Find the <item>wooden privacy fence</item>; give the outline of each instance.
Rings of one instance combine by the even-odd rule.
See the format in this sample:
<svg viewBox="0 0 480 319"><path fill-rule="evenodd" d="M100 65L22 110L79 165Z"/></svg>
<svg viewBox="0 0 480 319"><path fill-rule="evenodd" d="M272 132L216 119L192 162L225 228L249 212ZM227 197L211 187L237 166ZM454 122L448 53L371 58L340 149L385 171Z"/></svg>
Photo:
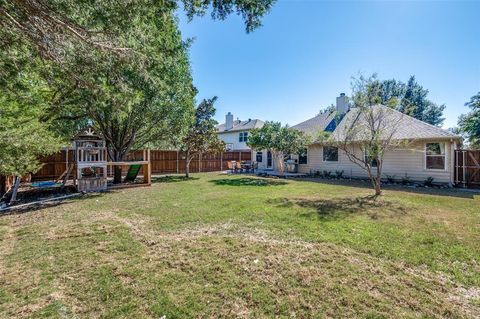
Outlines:
<svg viewBox="0 0 480 319"><path fill-rule="evenodd" d="M42 158L41 161L44 164L40 170L36 173L32 175L32 180L40 180L57 179L66 169L68 164L74 163L74 150L69 149L69 150L64 149L64 150L52 155Z"/></svg>
<svg viewBox="0 0 480 319"><path fill-rule="evenodd" d="M190 173L201 172L209 172L227 170L227 162L232 161L247 161L252 160L251 151L247 150L241 151L231 151L215 154L208 153L197 156L193 159L190 165ZM164 174L185 173L185 154L179 151L161 150L150 150L150 158L152 174ZM36 173L32 175L32 181L55 179L59 177L66 169L68 164L74 163L74 150L63 150L51 156L46 157L41 160L44 164L42 168ZM137 150L128 154L126 160L143 160L144 150ZM126 165L123 170L126 172L128 168ZM143 174L142 169L139 174ZM113 172L108 171L109 175Z"/></svg>
<svg viewBox="0 0 480 319"><path fill-rule="evenodd" d="M455 150L455 184L465 187L470 188L480 188L480 150Z"/></svg>

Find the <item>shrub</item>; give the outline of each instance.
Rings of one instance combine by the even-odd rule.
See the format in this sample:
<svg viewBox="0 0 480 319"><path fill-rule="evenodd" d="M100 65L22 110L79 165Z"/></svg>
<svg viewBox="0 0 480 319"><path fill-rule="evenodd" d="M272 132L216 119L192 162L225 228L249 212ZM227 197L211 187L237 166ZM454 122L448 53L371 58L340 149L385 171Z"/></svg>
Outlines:
<svg viewBox="0 0 480 319"><path fill-rule="evenodd" d="M318 170L314 172L314 177L321 177L321 175L320 170L319 172Z"/></svg>
<svg viewBox="0 0 480 319"><path fill-rule="evenodd" d="M324 170L323 173L324 178L331 178L332 174L332 173L333 172Z"/></svg>
<svg viewBox="0 0 480 319"><path fill-rule="evenodd" d="M335 173L336 174L336 178L339 179L343 178L344 170L339 171L338 169Z"/></svg>
<svg viewBox="0 0 480 319"><path fill-rule="evenodd" d="M402 185L407 185L411 184L411 177L408 176L406 172L404 177L402 177L401 183L402 181Z"/></svg>
<svg viewBox="0 0 480 319"><path fill-rule="evenodd" d="M429 187L433 186L433 182L434 178L430 176L424 181L424 185Z"/></svg>
<svg viewBox="0 0 480 319"><path fill-rule="evenodd" d="M392 184L395 183L395 179L396 175L386 175L387 182Z"/></svg>

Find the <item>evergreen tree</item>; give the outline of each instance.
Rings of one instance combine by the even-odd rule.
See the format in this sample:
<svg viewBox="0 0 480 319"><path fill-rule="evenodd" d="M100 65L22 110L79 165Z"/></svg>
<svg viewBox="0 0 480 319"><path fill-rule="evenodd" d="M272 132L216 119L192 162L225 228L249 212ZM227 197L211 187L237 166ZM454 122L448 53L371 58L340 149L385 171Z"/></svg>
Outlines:
<svg viewBox="0 0 480 319"><path fill-rule="evenodd" d="M120 162L132 147L138 147L154 141L169 138L185 126L194 109L194 97L197 90L193 87L188 56L189 41L182 41L176 16L178 5L182 2L189 18L211 11L213 19L223 19L235 12L243 17L248 33L259 26L261 19L273 6L272 0L180 1L170 0L158 2L154 0L124 1L97 0L91 1L56 0L38 1L6 1L0 1L0 45L5 52L19 52L22 57L33 58L37 63L29 63L27 58L22 61L47 84L50 97L47 104L42 104L42 114L37 112L37 123L56 123L48 126L49 130L69 135L77 128L90 120L105 137L111 159ZM18 68L18 61L13 61L8 54L3 54L2 61ZM7 73L0 70L0 81L8 82ZM120 182L120 167L115 169L115 181ZM38 130L45 133L45 141L49 132Z"/></svg>
<svg viewBox="0 0 480 319"><path fill-rule="evenodd" d="M46 101L50 93L42 81L26 70L26 72L18 73L15 78L10 77L11 80L16 79L14 83L0 85L0 175L8 175L21 176L35 172L42 167L38 157L56 153L62 145L62 139L50 130L50 122L40 120L47 107ZM18 94L11 88L24 86L23 94Z"/></svg>
<svg viewBox="0 0 480 319"><path fill-rule="evenodd" d="M56 133L55 124L44 115L48 112L50 103L55 97L55 93L43 76L49 69L48 64L44 64L28 47L28 43L23 42L21 38L4 30L0 29L0 43L16 43L20 49L15 49L11 46L4 46L0 52L0 175L11 175L20 176L36 172L41 166L38 157L55 153L66 141L62 139L60 135Z"/></svg>

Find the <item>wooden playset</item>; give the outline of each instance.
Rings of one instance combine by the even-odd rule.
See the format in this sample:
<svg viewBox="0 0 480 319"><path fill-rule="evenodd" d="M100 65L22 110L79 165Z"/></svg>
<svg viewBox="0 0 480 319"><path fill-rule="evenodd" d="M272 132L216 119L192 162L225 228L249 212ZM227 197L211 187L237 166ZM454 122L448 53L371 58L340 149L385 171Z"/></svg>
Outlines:
<svg viewBox="0 0 480 319"><path fill-rule="evenodd" d="M151 186L150 150L143 151L143 160L114 162L108 160L108 152L104 138L90 127L85 130L80 133L74 138L73 145L75 152L75 158L76 174L74 178L74 182L79 192L90 192L103 191L109 188L120 188L142 186ZM128 166L128 171L123 183L108 185L107 180L108 172L108 168L114 166ZM142 169L143 177L143 183L134 183L140 171ZM65 174L67 179L71 168L67 167Z"/></svg>

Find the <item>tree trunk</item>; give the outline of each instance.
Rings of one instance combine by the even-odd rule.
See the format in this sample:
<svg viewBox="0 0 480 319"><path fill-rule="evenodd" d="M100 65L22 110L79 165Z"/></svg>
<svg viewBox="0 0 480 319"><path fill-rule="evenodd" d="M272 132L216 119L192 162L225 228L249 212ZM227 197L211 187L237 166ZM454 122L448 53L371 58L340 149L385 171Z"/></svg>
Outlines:
<svg viewBox="0 0 480 319"><path fill-rule="evenodd" d="M279 173L280 176L284 176L285 170L285 166L283 153L279 152L281 153L274 152L275 161L277 164L277 169Z"/></svg>
<svg viewBox="0 0 480 319"><path fill-rule="evenodd" d="M185 177L188 178L189 178L189 170L190 172L189 168L191 160L190 155L190 153L187 149L186 154L186 160Z"/></svg>
<svg viewBox="0 0 480 319"><path fill-rule="evenodd" d="M114 168L114 177L113 182L114 184L118 184L122 183L122 166L118 165L115 165ZM112 161L116 162L123 161L123 159L125 155L125 153L122 153L116 150L113 150L112 153L109 152Z"/></svg>
<svg viewBox="0 0 480 319"><path fill-rule="evenodd" d="M375 180L374 189L375 187L375 196L380 196L382 192L381 187L381 178L377 177Z"/></svg>
<svg viewBox="0 0 480 319"><path fill-rule="evenodd" d="M374 174L369 166L368 165L366 169L370 179L373 187L375 191L375 196L377 196L381 195L381 172L377 167L377 172L376 176L372 175Z"/></svg>
<svg viewBox="0 0 480 319"><path fill-rule="evenodd" d="M185 177L188 178L189 178L189 168L190 162L188 159L186 162Z"/></svg>
<svg viewBox="0 0 480 319"><path fill-rule="evenodd" d="M122 183L122 166L118 165L115 165L114 168L114 177L113 182L114 184L118 184Z"/></svg>
<svg viewBox="0 0 480 319"><path fill-rule="evenodd" d="M377 158L377 165L376 174L377 172L376 180L375 195L377 196L381 195L382 191L381 188L381 184L382 170L383 158L381 159Z"/></svg>

